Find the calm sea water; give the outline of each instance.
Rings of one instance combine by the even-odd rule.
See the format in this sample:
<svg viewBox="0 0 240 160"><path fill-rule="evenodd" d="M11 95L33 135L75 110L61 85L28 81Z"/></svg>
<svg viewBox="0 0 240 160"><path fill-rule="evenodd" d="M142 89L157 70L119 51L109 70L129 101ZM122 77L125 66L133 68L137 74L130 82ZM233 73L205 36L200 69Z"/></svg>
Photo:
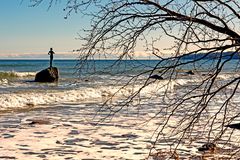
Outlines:
<svg viewBox="0 0 240 160"><path fill-rule="evenodd" d="M49 65L49 61L47 60L0 60L0 70L1 72L5 71L22 72L37 72L48 67ZM58 67L61 72L61 75L64 77L68 77L68 76L72 77L75 70L76 61L74 60L55 60L54 62L54 66Z"/></svg>
<svg viewBox="0 0 240 160"><path fill-rule="evenodd" d="M89 61L87 65L84 68L83 74L86 75L87 73L90 74L94 72L94 73L101 74L109 74L120 73L124 71L127 74L136 73L142 70L143 69L150 69L154 67L154 65L158 63L158 61L156 60L147 60L127 61L117 62L114 60L98 60L94 61ZM0 60L0 71L27 72L36 72L48 67L49 65L49 61L47 60ZM78 68L78 64L79 64L77 60L55 60L53 63L55 67L58 67L60 71L61 75L61 77L67 78L76 77L76 73ZM111 67L114 65L116 67Z"/></svg>
<svg viewBox="0 0 240 160"><path fill-rule="evenodd" d="M137 74L141 72L148 71L154 68L157 63L158 65L159 60L125 60L120 62L113 60L97 60L95 61L88 61L88 64L84 68L81 76L89 75L93 73L96 75L104 74L109 75L109 74L113 75L118 74ZM37 72L48 67L50 62L47 60L0 60L0 73L7 72ZM69 78L78 77L77 71L79 62L76 60L54 60L54 66L59 68L61 77L65 78ZM208 60L203 60L198 63L186 65L178 69L192 70L190 69L201 70L206 70L210 69L216 65L216 61ZM238 69L239 60L233 60L228 62L225 66L225 71L230 71L234 69ZM176 62L169 61L159 66L167 66Z"/></svg>

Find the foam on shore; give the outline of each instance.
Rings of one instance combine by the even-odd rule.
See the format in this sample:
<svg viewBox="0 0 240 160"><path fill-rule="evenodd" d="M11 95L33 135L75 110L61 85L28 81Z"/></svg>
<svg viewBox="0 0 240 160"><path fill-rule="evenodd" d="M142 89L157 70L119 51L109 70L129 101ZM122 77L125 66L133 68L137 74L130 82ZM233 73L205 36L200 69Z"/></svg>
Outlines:
<svg viewBox="0 0 240 160"><path fill-rule="evenodd" d="M95 100L99 102L102 102L111 97L114 96L116 99L129 96L134 93L136 93L141 89L140 93L139 95L143 97L163 94L166 90L173 91L175 87L181 85L185 83L185 81L173 81L169 83L166 79L163 81L155 82L148 85L143 88L142 89L143 85L131 85L124 87L126 88L121 88L121 86L104 86L86 87L82 87L70 90L66 89L58 90L53 90L47 89L49 90L42 89L30 90L15 92L9 92L1 94L0 101L0 110L11 110L25 108L30 106L35 107L41 105L47 105L63 103L72 102L80 102L82 103L91 100Z"/></svg>
<svg viewBox="0 0 240 160"><path fill-rule="evenodd" d="M0 79L12 78L23 77L31 77L36 75L36 72L23 72L9 71L0 71Z"/></svg>

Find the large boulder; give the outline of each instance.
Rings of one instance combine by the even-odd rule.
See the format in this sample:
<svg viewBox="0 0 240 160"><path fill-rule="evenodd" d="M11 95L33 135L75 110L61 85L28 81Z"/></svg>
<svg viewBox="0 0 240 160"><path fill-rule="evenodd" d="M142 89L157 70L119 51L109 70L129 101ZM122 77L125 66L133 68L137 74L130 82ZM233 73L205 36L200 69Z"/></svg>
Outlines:
<svg viewBox="0 0 240 160"><path fill-rule="evenodd" d="M55 67L51 67L47 68L37 73L35 77L35 82L57 82L59 77L59 73L57 68Z"/></svg>

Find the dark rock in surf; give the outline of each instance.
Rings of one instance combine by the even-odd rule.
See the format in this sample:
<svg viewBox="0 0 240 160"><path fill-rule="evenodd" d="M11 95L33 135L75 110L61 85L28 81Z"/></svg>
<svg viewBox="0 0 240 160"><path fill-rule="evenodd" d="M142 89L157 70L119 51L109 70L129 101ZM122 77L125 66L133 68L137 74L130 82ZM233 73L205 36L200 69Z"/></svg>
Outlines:
<svg viewBox="0 0 240 160"><path fill-rule="evenodd" d="M50 124L50 121L47 119L27 119L26 121L27 123L25 124L32 125L45 125Z"/></svg>
<svg viewBox="0 0 240 160"><path fill-rule="evenodd" d="M185 73L189 75L194 75L195 73L191 70L190 70Z"/></svg>
<svg viewBox="0 0 240 160"><path fill-rule="evenodd" d="M217 148L216 144L212 143L207 143L202 146L203 147L198 148L198 151L207 152L209 152L214 153L217 149Z"/></svg>
<svg viewBox="0 0 240 160"><path fill-rule="evenodd" d="M224 126L227 127L235 129L239 129L240 131L240 123L234 123L236 124L231 124Z"/></svg>
<svg viewBox="0 0 240 160"><path fill-rule="evenodd" d="M162 77L158 75L153 75L148 78L159 80L163 80L163 77Z"/></svg>
<svg viewBox="0 0 240 160"><path fill-rule="evenodd" d="M57 82L59 77L59 75L58 68L54 67L51 67L47 68L37 73L35 77L35 82Z"/></svg>

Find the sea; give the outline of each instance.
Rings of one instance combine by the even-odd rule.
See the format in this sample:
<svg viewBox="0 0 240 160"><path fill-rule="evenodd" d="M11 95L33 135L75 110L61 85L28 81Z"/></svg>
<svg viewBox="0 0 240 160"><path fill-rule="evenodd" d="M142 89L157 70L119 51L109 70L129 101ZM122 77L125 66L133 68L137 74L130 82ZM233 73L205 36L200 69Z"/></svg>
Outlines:
<svg viewBox="0 0 240 160"><path fill-rule="evenodd" d="M58 68L60 77L58 83L40 83L34 82L34 80L36 73L46 68L50 65L48 60L0 60L0 111L12 110L24 108L31 106L37 107L42 106L51 106L54 104L70 102L83 102L95 99L96 100L103 98L105 93L113 94L121 87L129 83L129 80L131 80L130 86L134 89L136 89L142 85L146 79L155 74L159 74L162 66L166 66L172 63L168 61L164 63L154 72L150 71L160 62L157 60L125 60L121 61L109 60L101 60L89 61L84 64L77 60L54 60L54 66ZM210 60L204 60L196 64L186 65L183 67L177 69L176 82L172 82L170 89L174 86L188 83L189 79L185 73L190 70L193 70L201 74L212 70L216 63ZM233 60L226 64L220 76L225 77L231 75L231 72L238 70L238 60ZM190 79L194 83L200 79L196 78L193 75ZM85 65L83 67L79 66L83 64ZM149 86L149 91L152 89ZM166 79L169 77L162 77ZM154 86L152 90L156 89Z"/></svg>
<svg viewBox="0 0 240 160"><path fill-rule="evenodd" d="M0 60L0 132L0 138L3 143L0 146L0 157L11 155L16 158L37 159L44 154L48 158L63 159L70 155L75 159L89 158L96 159L145 159L149 156L150 150L154 148L158 151L162 151L159 155L167 153L173 148L181 148L176 150L180 157L191 159L202 154L196 149L206 143L215 140L220 145L229 148L239 145L234 139L240 134L233 134L232 130L225 130L223 123L228 123L240 121L237 117L240 92L236 88L235 83L216 93L214 98L209 101L208 106L204 108L204 104L197 105L198 100L197 95L205 91L205 86L193 89L212 73L217 62L212 60L206 59L193 64L187 64L182 67L177 67L176 72L172 72L171 67L162 78L155 76L163 73L162 68L177 62L169 60L155 68L160 60L93 60L89 61L69 60L53 60L53 66L59 68L59 81L55 83L44 83L34 82L36 73L49 67L49 60ZM239 60L234 59L230 61L226 61L221 73L217 77L216 89L221 86L240 76L239 71ZM39 125L37 129L30 125L26 125L26 120L36 118L50 119L51 126ZM199 110L202 110L201 114L194 123L193 127L188 130L183 130L197 114ZM28 146L29 153L17 147L20 143L24 146ZM225 100L231 97L229 108L225 108ZM193 98L188 98L187 93L192 90ZM181 104L182 97L188 99ZM99 130L93 128L100 124ZM230 95L236 90L235 97ZM181 62L191 61L190 58ZM165 126L162 131L160 126ZM59 153L67 153L65 156ZM48 154L42 153L47 150ZM73 151L69 150L73 146ZM40 136L41 141L37 140ZM210 80L206 85L210 84Z"/></svg>
<svg viewBox="0 0 240 160"><path fill-rule="evenodd" d="M78 60L54 60L53 66L58 68L59 72L59 81L56 83L38 83L34 81L36 73L46 68L50 65L48 60L0 60L0 111L12 111L30 107L45 107L68 102L83 103L89 101L99 100L105 93L110 91L114 92L121 85L132 77L142 71L151 69L158 61L154 60L124 61L120 63L114 60L101 60L91 61L83 67L83 69L79 70L80 64Z"/></svg>

